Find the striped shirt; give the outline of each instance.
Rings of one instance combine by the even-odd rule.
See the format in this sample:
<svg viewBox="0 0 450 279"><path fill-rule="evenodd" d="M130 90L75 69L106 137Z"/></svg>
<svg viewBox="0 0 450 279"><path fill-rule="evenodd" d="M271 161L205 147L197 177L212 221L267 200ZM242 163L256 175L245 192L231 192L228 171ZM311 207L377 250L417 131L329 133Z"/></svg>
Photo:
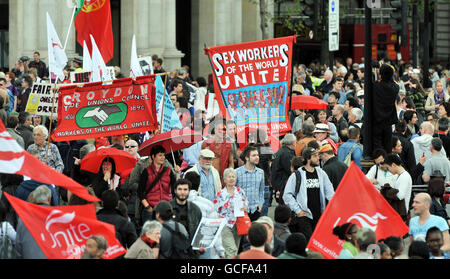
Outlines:
<svg viewBox="0 0 450 279"><path fill-rule="evenodd" d="M264 193L265 185L264 176L264 172L262 169L255 167L253 171L248 171L245 165L236 169L237 177L236 185L242 188L246 194L248 202L248 213L254 213L257 209L258 205L262 207L264 203Z"/></svg>

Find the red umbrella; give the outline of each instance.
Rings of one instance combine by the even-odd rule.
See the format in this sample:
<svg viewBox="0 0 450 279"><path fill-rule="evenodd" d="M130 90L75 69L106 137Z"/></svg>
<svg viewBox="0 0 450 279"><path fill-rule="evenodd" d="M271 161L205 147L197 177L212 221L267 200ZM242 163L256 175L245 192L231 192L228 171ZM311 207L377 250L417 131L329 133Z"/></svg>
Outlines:
<svg viewBox="0 0 450 279"><path fill-rule="evenodd" d="M328 105L328 103L318 98L312 96L304 95L299 95L295 96L292 96L292 100L291 109L327 109Z"/></svg>
<svg viewBox="0 0 450 279"><path fill-rule="evenodd" d="M115 164L116 169L116 173L120 173L131 168L135 167L136 163L137 163L137 159L127 152L116 148L100 148L99 150L93 151L88 154L81 160L80 165L82 170L89 171L93 173L98 173L100 169L102 163L104 159L108 157L113 159Z"/></svg>
<svg viewBox="0 0 450 279"><path fill-rule="evenodd" d="M138 152L142 156L149 156L151 149L155 146L159 145L163 147L166 151L166 153L182 149L187 148L200 141L204 139L201 134L188 128L186 128L182 130L174 130L157 135L144 142Z"/></svg>

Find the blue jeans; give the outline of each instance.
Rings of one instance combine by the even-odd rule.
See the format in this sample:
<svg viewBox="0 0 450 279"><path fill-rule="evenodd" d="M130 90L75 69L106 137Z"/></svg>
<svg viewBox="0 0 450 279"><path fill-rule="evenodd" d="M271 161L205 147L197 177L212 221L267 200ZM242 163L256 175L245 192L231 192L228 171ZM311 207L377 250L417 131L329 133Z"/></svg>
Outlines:
<svg viewBox="0 0 450 279"><path fill-rule="evenodd" d="M262 207L260 216L267 216L268 214L268 209L270 206L270 187L266 185L264 191L264 203Z"/></svg>

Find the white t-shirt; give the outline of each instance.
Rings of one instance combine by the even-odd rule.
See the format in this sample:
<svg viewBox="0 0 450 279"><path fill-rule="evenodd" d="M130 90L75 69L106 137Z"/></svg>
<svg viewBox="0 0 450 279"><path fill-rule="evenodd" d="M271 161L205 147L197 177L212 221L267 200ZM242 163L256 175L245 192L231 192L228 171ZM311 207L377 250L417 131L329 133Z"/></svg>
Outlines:
<svg viewBox="0 0 450 279"><path fill-rule="evenodd" d="M429 219L421 226L419 223L419 216L416 216L410 219L409 227L410 229L409 234L412 235L414 240L420 240L425 241L427 232L430 228L435 227L439 228L442 232L446 230L449 230L449 227L447 221L443 218L439 216L433 215L431 215Z"/></svg>
<svg viewBox="0 0 450 279"><path fill-rule="evenodd" d="M409 210L409 204L411 196L412 188L412 179L409 173L405 170L398 177L393 186L393 188L394 188L400 191L397 194L398 199L402 200L404 199L405 201L405 205L407 213Z"/></svg>
<svg viewBox="0 0 450 279"><path fill-rule="evenodd" d="M375 179L375 176L379 184L375 185L374 185L377 189L381 189L381 187L387 183L393 187L399 175L395 175L388 171L385 171L375 165L373 165L370 169L366 175L366 176L369 180L374 179Z"/></svg>
<svg viewBox="0 0 450 279"><path fill-rule="evenodd" d="M8 222L5 221L1 223L0 230L0 235L3 236L6 232L8 236L15 244L16 238L16 232L12 225Z"/></svg>

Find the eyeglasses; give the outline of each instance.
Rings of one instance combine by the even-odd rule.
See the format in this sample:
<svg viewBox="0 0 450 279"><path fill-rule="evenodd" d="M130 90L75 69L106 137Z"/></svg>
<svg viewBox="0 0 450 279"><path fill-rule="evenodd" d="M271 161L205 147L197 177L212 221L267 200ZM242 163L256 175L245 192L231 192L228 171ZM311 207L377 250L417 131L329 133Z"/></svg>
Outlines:
<svg viewBox="0 0 450 279"><path fill-rule="evenodd" d="M126 149L131 148L135 148L138 146L132 145L126 145L125 147Z"/></svg>

